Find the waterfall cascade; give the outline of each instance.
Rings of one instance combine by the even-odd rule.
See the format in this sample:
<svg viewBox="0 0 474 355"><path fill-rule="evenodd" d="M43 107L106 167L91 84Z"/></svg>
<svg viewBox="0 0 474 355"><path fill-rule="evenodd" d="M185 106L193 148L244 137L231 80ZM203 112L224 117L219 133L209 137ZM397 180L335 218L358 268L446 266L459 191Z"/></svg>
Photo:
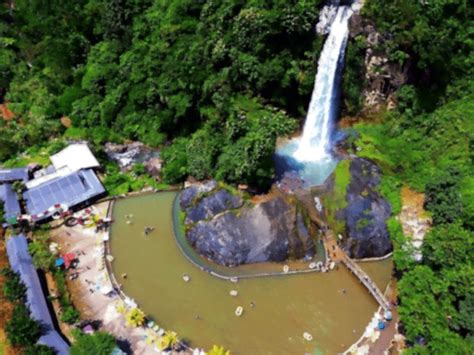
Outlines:
<svg viewBox="0 0 474 355"><path fill-rule="evenodd" d="M337 113L337 102L340 71L344 57L345 49L348 36L348 21L353 12L350 7L340 6L338 10L331 27L318 63L318 68L311 100L309 107L303 132L297 149L294 155L295 159L299 161L318 161L329 157L330 140L332 124Z"/></svg>
<svg viewBox="0 0 474 355"><path fill-rule="evenodd" d="M318 68L311 100L309 106L302 136L280 144L277 148L275 159L276 168L280 181L287 179L294 181L296 173L304 186L312 186L322 184L336 167L338 161L331 155L331 142L332 130L338 110L339 87L345 52L349 31L348 21L354 11L358 11L363 4L363 0L355 0L351 6L337 6L331 2L328 6L332 8L323 13L317 27L328 35L318 62Z"/></svg>

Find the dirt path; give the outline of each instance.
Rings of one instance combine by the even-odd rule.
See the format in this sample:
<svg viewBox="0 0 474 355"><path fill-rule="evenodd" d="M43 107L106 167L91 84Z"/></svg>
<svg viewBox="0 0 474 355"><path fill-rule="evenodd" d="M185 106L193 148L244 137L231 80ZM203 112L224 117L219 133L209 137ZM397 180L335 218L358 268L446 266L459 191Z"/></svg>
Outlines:
<svg viewBox="0 0 474 355"><path fill-rule="evenodd" d="M54 311L56 315L61 333L71 342L73 341L73 337L71 332L72 328L67 323L60 321L60 315L62 312L62 308L58 299L52 299L51 303L52 303ZM53 296L59 294L57 287L56 282L51 272L47 272L49 273L45 273L46 284L48 289L49 295Z"/></svg>
<svg viewBox="0 0 474 355"><path fill-rule="evenodd" d="M424 209L425 195L415 191L407 187L403 187L401 192L402 202L402 210L398 218L402 226L405 235L411 237L412 244L415 250L414 253L414 258L420 261L422 257L421 250L424 237L431 227L431 219Z"/></svg>

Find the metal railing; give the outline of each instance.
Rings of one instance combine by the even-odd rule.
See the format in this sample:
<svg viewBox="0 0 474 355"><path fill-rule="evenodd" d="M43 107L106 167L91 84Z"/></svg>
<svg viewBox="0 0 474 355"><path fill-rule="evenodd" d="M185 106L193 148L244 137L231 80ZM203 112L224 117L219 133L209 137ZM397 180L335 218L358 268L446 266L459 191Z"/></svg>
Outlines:
<svg viewBox="0 0 474 355"><path fill-rule="evenodd" d="M342 259L343 264L351 271L368 290L371 295L372 295L382 308L386 311L390 309L390 305L386 298L376 285L371 279L355 262L345 255Z"/></svg>

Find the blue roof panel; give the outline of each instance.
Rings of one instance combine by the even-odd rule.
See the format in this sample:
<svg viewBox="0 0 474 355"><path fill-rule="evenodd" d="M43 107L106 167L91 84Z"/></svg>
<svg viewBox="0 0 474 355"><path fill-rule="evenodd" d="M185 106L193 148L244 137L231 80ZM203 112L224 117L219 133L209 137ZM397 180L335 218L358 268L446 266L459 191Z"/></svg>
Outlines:
<svg viewBox="0 0 474 355"><path fill-rule="evenodd" d="M29 180L28 168L14 168L10 169L0 169L0 183L5 182L12 182L17 180L21 180L25 182Z"/></svg>
<svg viewBox="0 0 474 355"><path fill-rule="evenodd" d="M46 345L55 349L59 355L65 355L69 354L69 346L55 329L53 321L46 302L39 278L28 250L28 244L24 235L10 237L7 242L7 251L10 264L12 269L20 275L21 279L27 288L27 304L33 318L43 323L44 327L43 334L37 343Z"/></svg>
<svg viewBox="0 0 474 355"><path fill-rule="evenodd" d="M65 204L70 208L90 199L99 196L106 191L92 169L83 170L61 177L49 181L26 191L23 195L26 202L28 211L30 215L37 215L43 213L56 204ZM45 215L43 218L49 217Z"/></svg>
<svg viewBox="0 0 474 355"><path fill-rule="evenodd" d="M5 218L7 220L10 218L16 217L21 214L21 210L20 205L18 201L16 192L12 188L10 184L0 184L0 200L2 200L4 204Z"/></svg>

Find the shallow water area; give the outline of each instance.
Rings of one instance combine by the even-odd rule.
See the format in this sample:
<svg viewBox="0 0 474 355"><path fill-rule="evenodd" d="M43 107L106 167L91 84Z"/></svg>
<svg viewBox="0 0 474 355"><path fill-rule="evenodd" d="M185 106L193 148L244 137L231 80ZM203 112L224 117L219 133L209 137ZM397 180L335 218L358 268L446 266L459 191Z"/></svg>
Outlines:
<svg viewBox="0 0 474 355"><path fill-rule="evenodd" d="M185 258L178 247L173 232L172 210L176 193L168 192L119 200L114 207L114 223L111 234L111 247L114 258L113 269L126 294L135 299L139 306L163 328L177 331L182 339L188 340L192 346L208 349L214 344L220 344L238 354L301 354L318 350L325 354L332 354L343 351L359 338L378 306L362 285L343 267L328 273L315 273L243 279L236 283L220 279L198 269ZM389 281L392 265L390 260L380 262L360 264L383 290ZM143 232L145 226L154 226L155 230L147 235ZM234 312L239 305L244 309L242 316L237 317ZM260 270L262 265L246 265L246 269ZM314 336L311 342L303 338L304 331ZM232 289L239 292L235 298L229 294ZM184 273L190 276L190 282L183 281ZM122 273L127 273L127 279L120 279ZM127 224L126 214L133 215Z"/></svg>
<svg viewBox="0 0 474 355"><path fill-rule="evenodd" d="M300 138L293 138L293 139L280 142L277 147L274 157L275 165L278 179L282 179L285 175L285 173L296 173L303 181L303 186L307 188L314 186L322 185L331 174L337 166L338 160L328 154L327 156L319 160L298 161L295 157L295 153L299 147Z"/></svg>

